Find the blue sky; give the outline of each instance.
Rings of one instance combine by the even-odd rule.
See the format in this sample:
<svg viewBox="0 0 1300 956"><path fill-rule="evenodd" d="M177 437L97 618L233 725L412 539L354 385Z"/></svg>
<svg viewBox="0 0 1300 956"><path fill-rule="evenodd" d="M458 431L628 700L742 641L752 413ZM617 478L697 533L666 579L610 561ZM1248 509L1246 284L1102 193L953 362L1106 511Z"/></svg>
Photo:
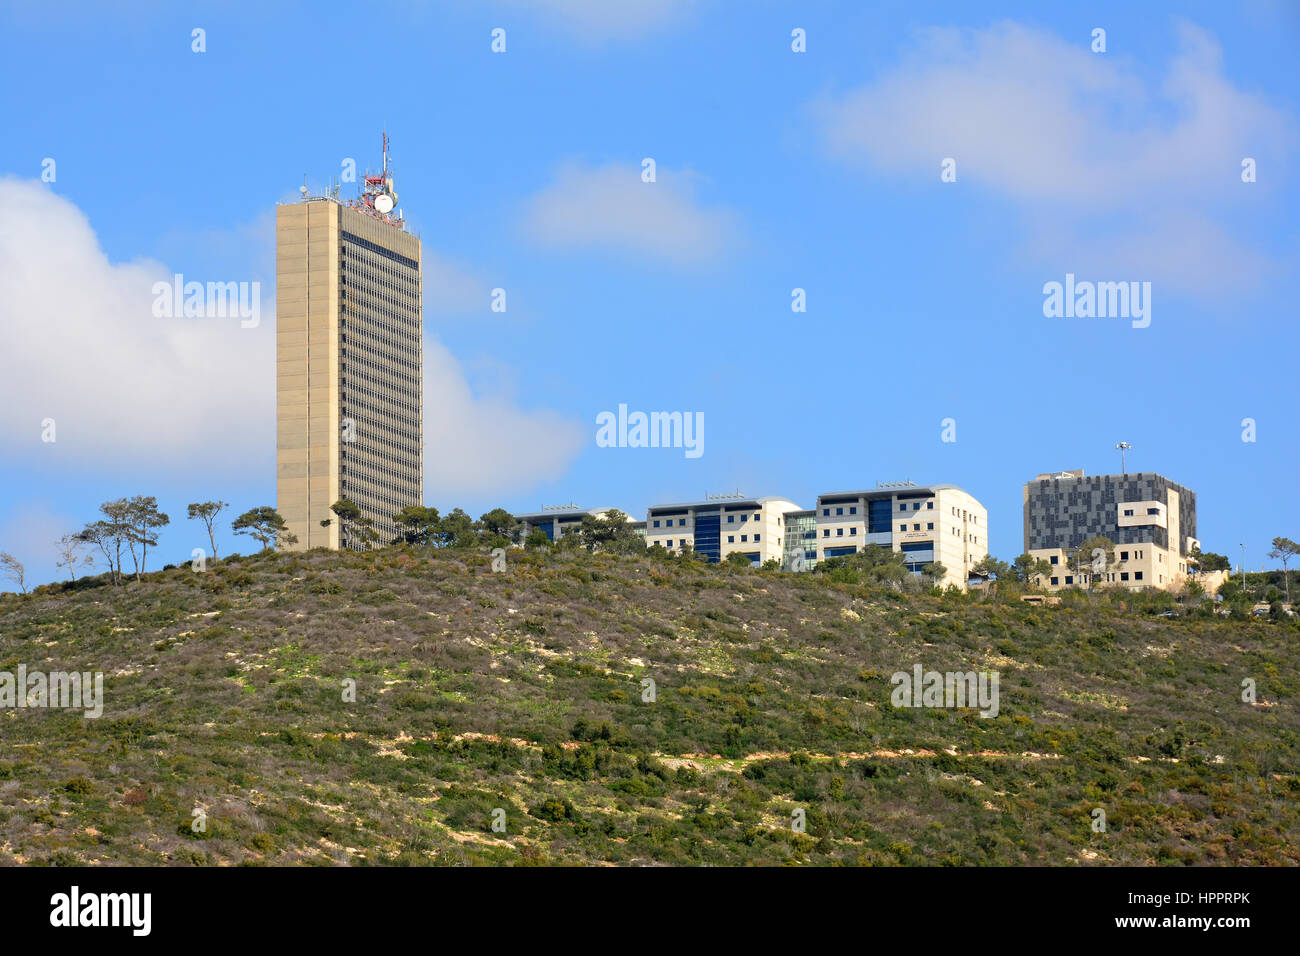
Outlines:
<svg viewBox="0 0 1300 956"><path fill-rule="evenodd" d="M991 551L1007 559L1021 552L1021 484L1042 471L1118 471L1117 441L1130 441L1129 470L1157 471L1196 490L1203 545L1258 567L1275 534L1300 538L1296 400L1297 186L1300 13L1296 4L907 4L550 0L367 4L239 3L176 5L145 1L124 17L107 3L57 3L0 12L0 68L7 126L0 144L0 323L12 345L0 359L0 547L24 560L34 581L56 578L51 540L84 524L107 498L151 492L172 517L158 555L175 562L204 542L184 503L220 496L238 510L274 502L274 206L339 174L344 159L377 166L380 130L389 130L401 207L426 250L426 503L480 512L571 501L628 510L725 491L784 495L810 508L817 494L902 479L960 484L989 506ZM263 321L156 319L149 312L151 282L180 271L188 280L261 282ZM1082 280L1151 282L1151 324L1043 316L1043 286L1070 273ZM704 413L705 451L596 447L595 417L619 407ZM506 289L507 312L490 311L491 289ZM807 312L791 312L792 289L806 289ZM1241 182L1242 158L1256 160L1256 182ZM956 182L940 181L943 159L956 159ZM506 52L491 52L491 30L505 29ZM644 158L656 160L657 182L641 182ZM1090 50L1095 27L1106 30L1106 53ZM791 51L793 29L806 30L806 53ZM206 53L192 52L192 29L205 30ZM57 441L41 441L44 418L55 419ZM253 547L225 533L223 552ZM41 182L44 159L55 160L54 182Z"/></svg>

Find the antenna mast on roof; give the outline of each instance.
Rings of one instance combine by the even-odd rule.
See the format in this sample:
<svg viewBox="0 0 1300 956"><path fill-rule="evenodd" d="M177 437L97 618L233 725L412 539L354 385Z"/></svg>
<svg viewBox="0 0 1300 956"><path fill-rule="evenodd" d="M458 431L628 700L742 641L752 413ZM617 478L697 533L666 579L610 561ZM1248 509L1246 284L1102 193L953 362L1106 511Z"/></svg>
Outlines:
<svg viewBox="0 0 1300 956"><path fill-rule="evenodd" d="M389 140L385 131L382 135L382 168L380 174L364 176L361 196L348 204L352 207L385 223L401 229L405 228L401 211L394 212L399 200L389 168Z"/></svg>

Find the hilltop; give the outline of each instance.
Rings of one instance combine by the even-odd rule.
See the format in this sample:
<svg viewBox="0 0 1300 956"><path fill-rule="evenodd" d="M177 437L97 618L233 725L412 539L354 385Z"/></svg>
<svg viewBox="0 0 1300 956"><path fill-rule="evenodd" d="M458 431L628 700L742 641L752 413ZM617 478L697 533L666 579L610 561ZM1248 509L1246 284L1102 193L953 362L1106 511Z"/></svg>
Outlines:
<svg viewBox="0 0 1300 956"><path fill-rule="evenodd" d="M0 710L0 863L83 864L1258 864L1300 863L1297 625L1287 621L1229 620L1201 611L1161 618L1168 595L1069 595L1059 607L936 592L910 593L801 575L640 556L512 550L501 574L484 550L390 548L364 553L313 552L226 558L200 574L183 565L113 588L104 577L0 598L0 670L104 671L104 716L94 721L64 710ZM1000 713L892 707L890 675L914 667L999 672ZM1245 678L1256 682L1256 702L1242 701ZM1098 807L1105 813L1106 832L1093 832Z"/></svg>

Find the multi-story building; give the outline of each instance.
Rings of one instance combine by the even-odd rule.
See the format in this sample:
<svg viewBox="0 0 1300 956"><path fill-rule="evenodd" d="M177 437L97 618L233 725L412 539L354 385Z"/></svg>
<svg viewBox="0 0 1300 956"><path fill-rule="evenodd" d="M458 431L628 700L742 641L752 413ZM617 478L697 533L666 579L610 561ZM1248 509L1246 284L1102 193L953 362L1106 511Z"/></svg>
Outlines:
<svg viewBox="0 0 1300 956"><path fill-rule="evenodd" d="M343 203L334 195L308 198L277 208L277 508L297 540L296 547L360 547L362 542L350 539L329 508L340 498L351 499L369 520L382 545L398 534L391 517L407 506L422 504L422 409L421 242L406 231L388 170L386 137L383 173L366 177L361 198Z"/></svg>
<svg viewBox="0 0 1300 956"><path fill-rule="evenodd" d="M541 530L551 542L558 541L563 535L580 530L583 517L589 515L599 518L611 508L583 509L573 504L545 506L538 512L514 514L514 518L525 525L525 536L534 529Z"/></svg>
<svg viewBox="0 0 1300 956"><path fill-rule="evenodd" d="M1196 500L1194 492L1156 473L1143 473L1086 477L1082 470L1042 474L1024 486L1023 495L1025 552L1048 561L1053 571L1043 584L1052 589L1092 584L1136 588L1172 588L1188 574L1189 556L1200 545L1196 537ZM1088 557L1073 554L1084 541L1101 536L1116 544L1112 560L1104 560L1105 570L1094 571Z"/></svg>
<svg viewBox="0 0 1300 956"><path fill-rule="evenodd" d="M737 495L718 495L701 501L655 506L648 509L645 526L646 547L658 544L674 552L699 551L711 562L720 562L733 552L742 553L758 566L769 560L784 561L785 517L787 513L800 511L799 506L788 499L776 496L753 498Z"/></svg>
<svg viewBox="0 0 1300 956"><path fill-rule="evenodd" d="M965 588L971 567L987 554L988 517L986 508L969 493L952 484L919 485L909 482L879 483L875 489L820 494L814 514L817 560L851 554L873 543L904 554L909 571L919 575L928 564L940 564L946 569L941 584Z"/></svg>

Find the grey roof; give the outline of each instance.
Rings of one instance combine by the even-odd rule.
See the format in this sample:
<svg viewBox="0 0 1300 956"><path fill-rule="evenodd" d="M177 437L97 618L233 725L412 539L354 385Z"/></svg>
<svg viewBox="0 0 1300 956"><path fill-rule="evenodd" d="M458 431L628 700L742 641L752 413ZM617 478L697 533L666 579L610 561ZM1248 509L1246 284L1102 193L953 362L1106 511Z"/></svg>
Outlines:
<svg viewBox="0 0 1300 956"><path fill-rule="evenodd" d="M950 490L965 491L958 486L951 484L935 484L931 485L901 486L825 493L818 495L818 502L825 498L840 497L875 497L880 498L891 497L897 494L920 494L936 492L942 490Z"/></svg>
<svg viewBox="0 0 1300 956"><path fill-rule="evenodd" d="M1179 487L1186 487L1162 474L1155 472L1127 472L1120 474L1105 474L1077 476L1062 472L1052 472L1048 478L1040 478L1036 477L1026 482L1026 484L1031 484L1041 481L1075 481L1090 482L1135 479L1145 477L1157 478Z"/></svg>
<svg viewBox="0 0 1300 956"><path fill-rule="evenodd" d="M763 496L759 497L743 497L708 499L701 501L659 504L650 506L647 511L656 511L665 509L702 508L746 506L760 506L766 503L776 501L785 501L794 504L792 500L784 496Z"/></svg>
<svg viewBox="0 0 1300 956"><path fill-rule="evenodd" d="M612 508L594 508L588 509L576 508L559 508L540 511L514 513L513 517L520 521L528 521L532 519L548 519L574 517L588 514L595 515L612 510Z"/></svg>

